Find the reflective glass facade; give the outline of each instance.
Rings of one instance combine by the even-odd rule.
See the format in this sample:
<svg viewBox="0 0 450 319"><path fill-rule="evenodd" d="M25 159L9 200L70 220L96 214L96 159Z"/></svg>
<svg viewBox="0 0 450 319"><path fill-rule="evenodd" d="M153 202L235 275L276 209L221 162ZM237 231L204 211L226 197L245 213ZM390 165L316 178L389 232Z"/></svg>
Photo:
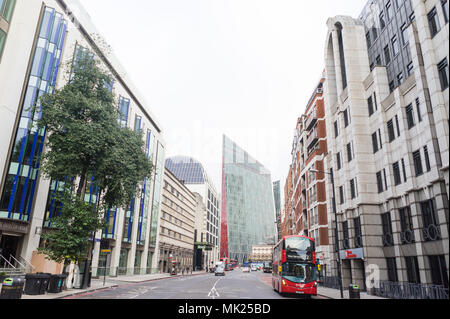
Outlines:
<svg viewBox="0 0 450 319"><path fill-rule="evenodd" d="M205 173L202 165L198 162L191 158L183 157L174 157L167 159L165 165L178 179L186 184L204 184L206 180Z"/></svg>
<svg viewBox="0 0 450 319"><path fill-rule="evenodd" d="M245 151L224 135L223 144L223 171L222 208L222 230L227 229L227 234L222 234L221 243L222 241L220 256L227 256L232 259L236 259L241 263L247 261L249 256L252 252L252 245L271 243L276 239L275 210L271 176L270 172L261 164L254 159ZM223 250L228 246L228 252Z"/></svg>
<svg viewBox="0 0 450 319"><path fill-rule="evenodd" d="M36 182L46 133L44 129L38 131L35 122L41 116L40 112L33 113L30 108L36 104L39 105L39 97L46 93L53 93L59 69L61 54L66 34L67 24L62 15L51 8L46 6L39 27L39 32L28 79L22 107L22 112L18 128L15 135L15 141L10 160L4 189L0 201L0 218L5 218L29 222L36 186Z"/></svg>

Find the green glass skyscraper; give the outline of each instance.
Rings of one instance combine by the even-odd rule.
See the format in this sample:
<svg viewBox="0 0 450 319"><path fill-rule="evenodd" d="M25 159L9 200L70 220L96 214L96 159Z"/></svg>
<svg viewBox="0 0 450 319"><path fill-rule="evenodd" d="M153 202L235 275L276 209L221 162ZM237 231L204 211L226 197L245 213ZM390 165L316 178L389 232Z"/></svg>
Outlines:
<svg viewBox="0 0 450 319"><path fill-rule="evenodd" d="M224 135L223 140L222 205L221 256L237 260L241 263L248 261L248 257L252 252L252 246L264 244L274 244L277 238L276 222L273 189L271 174L264 166L254 159L244 150Z"/></svg>

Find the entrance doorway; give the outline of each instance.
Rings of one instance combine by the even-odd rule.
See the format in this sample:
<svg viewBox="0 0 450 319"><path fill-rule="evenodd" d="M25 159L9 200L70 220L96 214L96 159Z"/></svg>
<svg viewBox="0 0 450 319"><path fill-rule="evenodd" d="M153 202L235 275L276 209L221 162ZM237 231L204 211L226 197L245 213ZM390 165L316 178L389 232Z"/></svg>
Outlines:
<svg viewBox="0 0 450 319"><path fill-rule="evenodd" d="M14 266L17 267L16 263L14 259L18 259L17 254L20 242L21 237L17 236L10 236L4 234L0 236L0 255L3 257L0 257L0 268L7 268L11 267L8 262Z"/></svg>

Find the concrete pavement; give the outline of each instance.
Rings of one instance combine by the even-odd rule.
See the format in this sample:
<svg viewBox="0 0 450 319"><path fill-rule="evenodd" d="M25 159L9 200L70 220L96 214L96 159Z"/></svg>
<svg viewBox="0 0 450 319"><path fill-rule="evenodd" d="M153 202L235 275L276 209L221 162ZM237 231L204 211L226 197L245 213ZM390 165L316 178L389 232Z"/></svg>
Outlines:
<svg viewBox="0 0 450 319"><path fill-rule="evenodd" d="M205 275L206 271L198 271L188 275L183 276L183 275L172 276L168 274L137 275L131 276L106 277L105 283L103 277L94 279L91 282L91 287L84 289L68 289L56 294L47 293L43 295L32 296L23 294L22 299L26 300L35 299L60 299L86 295L87 296L91 294L114 288L143 283L161 280L167 280L185 277L187 278L192 276ZM318 291L318 296L324 299L342 299L340 295L340 291L337 289L328 288L319 286ZM361 299L386 299L380 297L368 295L367 293L361 291ZM266 285L271 285L270 275L263 275L260 280L266 283ZM344 290L344 299L349 299L349 294L348 290ZM228 297L233 297L233 294Z"/></svg>
<svg viewBox="0 0 450 319"><path fill-rule="evenodd" d="M198 271L188 275L182 275L172 276L168 274L136 275L132 276L106 277L105 281L103 277L99 278L93 278L91 281L91 287L84 289L75 289L75 288L64 290L63 292L55 294L49 293L44 294L46 295L27 295L23 294L21 298L25 300L36 299L60 299L80 295L91 293L98 292L102 290L109 289L123 285L135 283L141 283L165 279L168 279L180 277L187 277L199 275L207 273L204 271Z"/></svg>

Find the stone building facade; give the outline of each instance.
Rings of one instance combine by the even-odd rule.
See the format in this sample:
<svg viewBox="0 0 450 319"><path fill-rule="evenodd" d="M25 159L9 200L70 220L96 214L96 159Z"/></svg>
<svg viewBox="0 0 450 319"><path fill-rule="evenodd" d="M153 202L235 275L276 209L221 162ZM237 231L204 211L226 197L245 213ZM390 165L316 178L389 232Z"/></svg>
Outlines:
<svg viewBox="0 0 450 319"><path fill-rule="evenodd" d="M159 268L161 272L170 272L173 266L178 272L189 269L193 269L194 247L194 238L196 214L196 196L166 168L164 174L163 185L161 217L160 226L160 236L159 247L160 253Z"/></svg>
<svg viewBox="0 0 450 319"><path fill-rule="evenodd" d="M337 16L327 21L328 31L325 51L326 79L324 90L329 149L326 168L335 171L339 233L344 288L354 282L367 289L366 278L373 266L379 270L379 281L448 286L449 242L448 234L449 216L448 178L449 152L449 119L448 58L449 34L447 1L397 1L375 0L368 3L359 19ZM328 209L329 224L334 225L334 217L330 210L331 202ZM328 232L334 246L334 226ZM332 193L330 180L326 192ZM336 275L336 263L331 271Z"/></svg>

